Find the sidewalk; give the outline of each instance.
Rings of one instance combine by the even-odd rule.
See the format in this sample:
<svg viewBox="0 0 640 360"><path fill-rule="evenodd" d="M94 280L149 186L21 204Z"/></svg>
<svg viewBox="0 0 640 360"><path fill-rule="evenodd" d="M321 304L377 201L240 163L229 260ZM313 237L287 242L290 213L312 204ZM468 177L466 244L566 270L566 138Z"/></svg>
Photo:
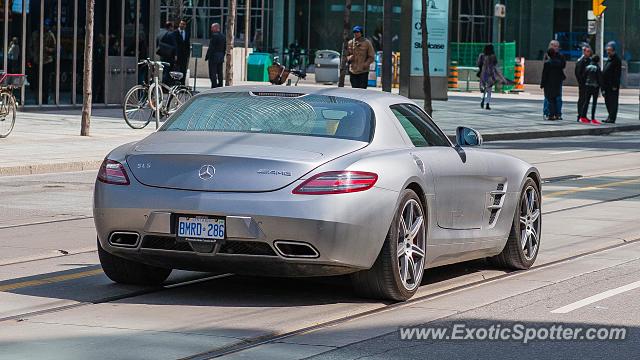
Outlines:
<svg viewBox="0 0 640 360"><path fill-rule="evenodd" d="M142 130L129 129L122 118L121 108L102 109L98 108L92 111L91 137L79 137L81 109L34 111L20 112L17 117L15 129L9 137L0 140L0 176L32 174L97 169L107 153L119 145L141 139L155 130L153 124ZM569 88L565 90L564 121L546 121L541 118L541 97L535 93L521 94L495 94L491 111L479 108L479 93L450 93L449 101L434 101L434 119L448 135L454 136L456 127L462 125L472 127L481 132L485 141L602 134L618 131L640 131L640 121L638 117L638 104L621 104L617 124L599 126L578 124L575 120L576 105ZM605 104L599 104L597 118L606 119ZM208 80L198 79L198 90L202 91L209 87ZM306 79L305 84L313 85L313 81Z"/></svg>

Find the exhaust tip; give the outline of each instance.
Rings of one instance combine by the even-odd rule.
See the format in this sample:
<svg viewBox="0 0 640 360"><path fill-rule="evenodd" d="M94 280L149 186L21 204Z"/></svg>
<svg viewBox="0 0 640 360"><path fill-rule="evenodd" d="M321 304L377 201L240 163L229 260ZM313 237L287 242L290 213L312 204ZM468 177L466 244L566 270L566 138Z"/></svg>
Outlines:
<svg viewBox="0 0 640 360"><path fill-rule="evenodd" d="M132 232L113 232L109 238L109 244L116 247L128 247L130 248L139 246L138 245L140 237L138 233Z"/></svg>
<svg viewBox="0 0 640 360"><path fill-rule="evenodd" d="M288 258L319 258L319 253L313 246L309 244L304 242L292 241L275 241L274 246L281 256Z"/></svg>

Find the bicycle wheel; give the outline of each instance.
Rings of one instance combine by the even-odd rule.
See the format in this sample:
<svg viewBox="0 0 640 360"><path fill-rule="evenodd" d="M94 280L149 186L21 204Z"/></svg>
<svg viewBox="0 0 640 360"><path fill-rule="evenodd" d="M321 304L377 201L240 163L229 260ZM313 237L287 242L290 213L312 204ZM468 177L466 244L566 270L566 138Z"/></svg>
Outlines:
<svg viewBox="0 0 640 360"><path fill-rule="evenodd" d="M170 95L167 106L167 111L169 115L173 114L176 111L187 101L192 97L192 93L188 88L184 87L178 87L180 88L173 89Z"/></svg>
<svg viewBox="0 0 640 360"><path fill-rule="evenodd" d="M163 96L164 98L163 90L162 86L155 83L152 83L149 87L148 92L149 90L149 103L152 110L155 111L158 109L162 109L163 105ZM156 99L156 87L157 89L157 93L158 99Z"/></svg>
<svg viewBox="0 0 640 360"><path fill-rule="evenodd" d="M15 123L16 111L16 107L15 100L11 94L5 93L0 93L0 138L5 138L10 134L13 129Z"/></svg>
<svg viewBox="0 0 640 360"><path fill-rule="evenodd" d="M129 90L125 96L123 103L123 112L125 121L132 129L141 129L148 125L152 118L154 113L154 111L150 105L149 88L142 85L136 85Z"/></svg>

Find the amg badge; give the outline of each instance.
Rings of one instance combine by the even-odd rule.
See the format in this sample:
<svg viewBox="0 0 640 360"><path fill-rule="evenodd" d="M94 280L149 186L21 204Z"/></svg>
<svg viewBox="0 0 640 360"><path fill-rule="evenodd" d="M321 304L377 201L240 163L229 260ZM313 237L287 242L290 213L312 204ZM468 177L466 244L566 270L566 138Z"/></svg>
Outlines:
<svg viewBox="0 0 640 360"><path fill-rule="evenodd" d="M273 175L291 176L291 172L287 171L272 170L266 169L261 169L257 171L258 174Z"/></svg>

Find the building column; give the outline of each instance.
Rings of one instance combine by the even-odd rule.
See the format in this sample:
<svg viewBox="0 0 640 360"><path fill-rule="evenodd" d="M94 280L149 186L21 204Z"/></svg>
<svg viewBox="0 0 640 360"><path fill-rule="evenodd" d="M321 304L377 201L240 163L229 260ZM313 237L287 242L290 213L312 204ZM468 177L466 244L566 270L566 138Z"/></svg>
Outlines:
<svg viewBox="0 0 640 360"><path fill-rule="evenodd" d="M284 38L284 25L285 17L284 0L273 0L273 7L272 9L273 13L272 30L271 28L272 36L272 47L277 49L277 54L281 55L285 47Z"/></svg>

